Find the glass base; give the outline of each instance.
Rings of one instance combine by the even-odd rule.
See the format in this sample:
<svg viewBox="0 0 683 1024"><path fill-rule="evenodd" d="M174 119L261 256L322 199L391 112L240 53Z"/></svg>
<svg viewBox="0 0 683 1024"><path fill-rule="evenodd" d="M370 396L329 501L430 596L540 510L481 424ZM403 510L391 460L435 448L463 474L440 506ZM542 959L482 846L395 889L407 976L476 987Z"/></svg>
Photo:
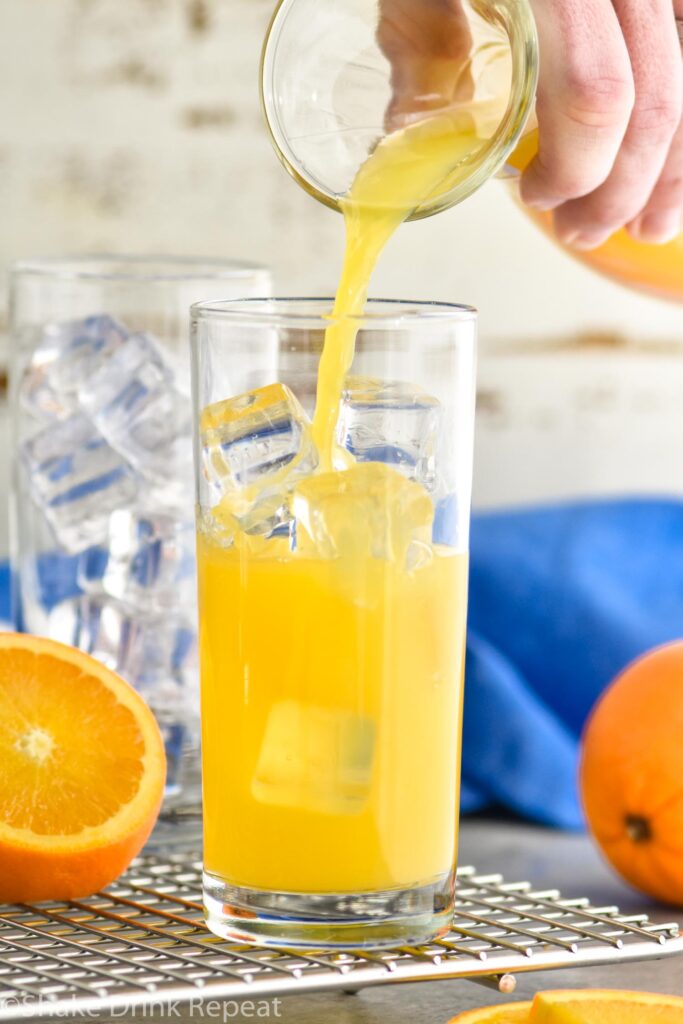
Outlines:
<svg viewBox="0 0 683 1024"><path fill-rule="evenodd" d="M426 943L447 933L451 925L454 893L454 871L428 884L408 888L371 892L336 894L274 892L234 886L205 871L203 878L205 917L211 931L222 938L266 945L305 948L332 947L354 949L379 949Z"/></svg>

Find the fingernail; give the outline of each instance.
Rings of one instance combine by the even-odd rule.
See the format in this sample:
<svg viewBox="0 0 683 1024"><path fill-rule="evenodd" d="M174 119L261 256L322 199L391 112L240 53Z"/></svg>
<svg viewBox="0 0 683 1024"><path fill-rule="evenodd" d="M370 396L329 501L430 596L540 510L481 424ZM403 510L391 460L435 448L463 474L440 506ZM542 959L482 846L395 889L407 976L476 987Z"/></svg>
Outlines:
<svg viewBox="0 0 683 1024"><path fill-rule="evenodd" d="M646 214L636 220L629 228L632 235L638 240L653 244L663 244L672 240L681 233L681 213L677 211L665 211L667 212Z"/></svg>

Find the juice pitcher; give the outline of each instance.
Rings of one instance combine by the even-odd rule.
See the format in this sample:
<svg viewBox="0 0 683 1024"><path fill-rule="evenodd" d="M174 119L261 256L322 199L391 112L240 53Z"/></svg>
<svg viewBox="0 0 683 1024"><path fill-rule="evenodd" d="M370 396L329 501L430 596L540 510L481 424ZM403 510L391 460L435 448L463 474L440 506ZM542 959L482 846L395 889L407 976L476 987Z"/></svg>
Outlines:
<svg viewBox="0 0 683 1024"><path fill-rule="evenodd" d="M537 152L534 110L538 63L538 42L529 0L467 0L447 5L455 21L443 33L444 3L434 0L281 0L272 21L262 56L262 94L264 111L275 149L288 171L308 192L327 205L339 210L359 169L381 139L418 119L444 115L450 118L454 144L454 167L438 188L413 210L410 220L428 216L461 202L495 174L515 180ZM663 246L637 241L622 229L597 249L569 252L590 267L622 283L672 299L683 300L683 234ZM524 209L539 227L552 235L552 215ZM420 52L420 39L425 40L424 52Z"/></svg>

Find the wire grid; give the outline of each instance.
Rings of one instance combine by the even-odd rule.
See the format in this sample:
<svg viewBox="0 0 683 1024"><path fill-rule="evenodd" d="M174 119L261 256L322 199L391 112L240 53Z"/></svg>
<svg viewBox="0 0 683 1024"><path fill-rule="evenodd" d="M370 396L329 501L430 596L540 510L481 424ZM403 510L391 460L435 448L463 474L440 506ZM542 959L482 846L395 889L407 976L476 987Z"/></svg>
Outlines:
<svg viewBox="0 0 683 1024"><path fill-rule="evenodd" d="M208 998L230 1000L265 998L318 990L352 990L383 983L460 978L487 980L516 972L662 957L683 951L677 924L655 924L644 915L625 916L614 906L595 908L584 898L566 899L556 890L534 891L528 882L506 883L500 875L479 875L469 866L458 871L458 897L451 932L443 939L421 947L377 952L299 951L226 942L208 933L202 918L200 861L179 853L169 858L150 854L138 860L116 884L90 898L68 902L9 906L0 914L0 1020L119 1010Z"/></svg>

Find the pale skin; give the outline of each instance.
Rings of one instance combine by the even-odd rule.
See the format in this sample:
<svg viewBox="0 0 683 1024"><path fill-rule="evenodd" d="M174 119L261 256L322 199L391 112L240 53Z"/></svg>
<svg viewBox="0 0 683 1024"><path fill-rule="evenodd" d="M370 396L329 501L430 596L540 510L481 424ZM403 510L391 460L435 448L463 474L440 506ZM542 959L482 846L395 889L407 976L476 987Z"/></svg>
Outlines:
<svg viewBox="0 0 683 1024"><path fill-rule="evenodd" d="M534 209L553 212L555 232L561 241L582 250L597 247L622 226L636 239L652 243L666 243L681 232L683 216L683 61L675 17L683 18L683 0L532 0L540 47L540 75L537 99L540 151L521 178L521 200ZM389 117L399 117L447 105L469 87L461 68L471 40L461 0L380 0L379 44L391 63L394 95Z"/></svg>

